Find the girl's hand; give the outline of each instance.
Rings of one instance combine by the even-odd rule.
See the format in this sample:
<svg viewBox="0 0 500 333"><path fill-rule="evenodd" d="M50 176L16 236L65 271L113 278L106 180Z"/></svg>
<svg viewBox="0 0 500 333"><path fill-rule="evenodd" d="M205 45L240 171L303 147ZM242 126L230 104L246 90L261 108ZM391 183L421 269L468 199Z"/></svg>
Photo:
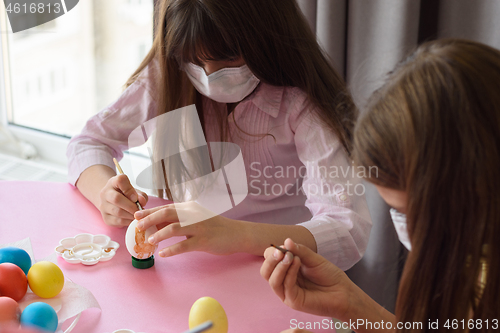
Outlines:
<svg viewBox="0 0 500 333"><path fill-rule="evenodd" d="M141 211L137 211L134 216L139 222L137 226L141 230L145 230L152 226L156 226L158 231L147 240L152 244L157 244L162 241L175 236L185 236L187 239L160 250L159 255L163 257L167 257L191 251L202 251L219 255L223 255L232 254L238 252L245 252L244 248L248 233L245 222L235 220L212 214L206 215L207 210L195 203L182 203L180 204L171 204ZM193 224L182 226L179 221L179 215L183 217L183 222L187 216L187 219L201 221ZM203 219L207 216L211 218Z"/></svg>
<svg viewBox="0 0 500 333"><path fill-rule="evenodd" d="M345 314L348 309L350 300L350 287L352 283L343 271L305 246L297 244L288 238L285 242L284 248L288 250L285 254L273 247L267 248L264 254L265 260L261 268L261 274L269 283L273 290L287 306L300 311L325 316L340 318L345 318Z"/></svg>
<svg viewBox="0 0 500 333"><path fill-rule="evenodd" d="M100 202L99 209L104 221L108 225L121 227L129 225L134 218L134 214L138 209L135 203L138 199L141 206L145 206L148 200L148 196L144 193L134 188L126 175L116 175L118 176L111 177L100 192Z"/></svg>

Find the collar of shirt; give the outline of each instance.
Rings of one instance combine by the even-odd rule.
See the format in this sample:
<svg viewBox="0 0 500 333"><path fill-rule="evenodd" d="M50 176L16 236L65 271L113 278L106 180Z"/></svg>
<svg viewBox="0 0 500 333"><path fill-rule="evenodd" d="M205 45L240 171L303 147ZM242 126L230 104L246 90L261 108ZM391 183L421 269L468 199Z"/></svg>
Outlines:
<svg viewBox="0 0 500 333"><path fill-rule="evenodd" d="M271 85L261 82L253 92L243 100L240 104L253 103L257 108L275 118L278 116L283 96L284 87L280 86L275 86Z"/></svg>

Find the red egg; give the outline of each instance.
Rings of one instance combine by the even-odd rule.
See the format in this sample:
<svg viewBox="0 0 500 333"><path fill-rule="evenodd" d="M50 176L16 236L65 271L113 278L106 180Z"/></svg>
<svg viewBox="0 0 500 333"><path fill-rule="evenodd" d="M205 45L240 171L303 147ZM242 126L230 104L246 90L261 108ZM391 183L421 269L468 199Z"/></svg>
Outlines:
<svg viewBox="0 0 500 333"><path fill-rule="evenodd" d="M14 322L14 323L19 321L19 317L21 313L18 303L16 301L9 297L2 296L1 298L0 296L0 326L9 322Z"/></svg>
<svg viewBox="0 0 500 333"><path fill-rule="evenodd" d="M22 299L26 293L28 285L27 278L25 274L21 268L14 264L10 263L2 263L0 266L0 296L6 296L11 298L16 301L18 301Z"/></svg>

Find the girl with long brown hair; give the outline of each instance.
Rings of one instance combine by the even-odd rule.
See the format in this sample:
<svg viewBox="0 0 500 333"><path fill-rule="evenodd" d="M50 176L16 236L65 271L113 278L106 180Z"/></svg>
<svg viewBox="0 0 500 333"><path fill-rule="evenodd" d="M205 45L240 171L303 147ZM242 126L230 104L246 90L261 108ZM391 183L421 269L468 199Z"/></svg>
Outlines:
<svg viewBox="0 0 500 333"><path fill-rule="evenodd" d="M500 52L488 46L470 41L452 39L434 41L422 45L390 74L387 83L372 96L366 111L357 123L354 138L354 157L359 167L377 166L378 176L367 179L375 185L386 202L392 207L391 212L400 240L410 250L400 283L395 316L378 305L351 282L344 273L326 260L288 239L284 245L290 252L285 256L269 247L265 254L266 259L261 272L285 303L300 310L335 317L355 325L349 326L357 332L381 331L477 331L492 332L500 329L500 241L500 107Z"/></svg>
<svg viewBox="0 0 500 333"><path fill-rule="evenodd" d="M183 236L187 239L162 250L159 255L166 256L197 250L220 254L246 252L261 255L270 243L281 243L288 237L294 237L346 270L361 258L367 244L371 222L360 179L353 174L350 156L352 133L356 110L343 82L324 55L295 0L163 0L158 3L156 34L152 49L127 83L128 87L118 100L89 121L81 134L73 138L68 148L70 181L101 211L104 220L108 225L125 226L134 218L140 219L139 228L147 228L155 224L161 228L150 240L153 244L173 236ZM127 177L115 174L112 157L121 158L123 150L127 148L127 138L134 128L155 117L194 104L207 142L220 141L236 143L241 149L246 170L249 193L240 204L223 214L195 224L181 227L175 206L169 205L138 212L134 201L146 204L147 197L132 187ZM167 183L164 192L171 199L171 184Z"/></svg>

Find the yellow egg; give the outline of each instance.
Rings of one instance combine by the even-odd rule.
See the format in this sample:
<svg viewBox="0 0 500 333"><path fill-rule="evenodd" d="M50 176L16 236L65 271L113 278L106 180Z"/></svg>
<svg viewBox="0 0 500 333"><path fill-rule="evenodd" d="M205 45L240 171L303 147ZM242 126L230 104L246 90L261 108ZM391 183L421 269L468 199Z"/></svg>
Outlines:
<svg viewBox="0 0 500 333"><path fill-rule="evenodd" d="M189 328L192 329L197 326L207 321L212 321L213 325L211 329L204 332L207 333L228 333L228 322L226 314L223 308L218 301L210 297L202 297L196 301L191 308L189 315Z"/></svg>
<svg viewBox="0 0 500 333"><path fill-rule="evenodd" d="M27 276L29 286L34 293L41 298L52 298L59 294L64 285L64 276L60 268L54 263L46 261L42 261L34 264L30 269Z"/></svg>

